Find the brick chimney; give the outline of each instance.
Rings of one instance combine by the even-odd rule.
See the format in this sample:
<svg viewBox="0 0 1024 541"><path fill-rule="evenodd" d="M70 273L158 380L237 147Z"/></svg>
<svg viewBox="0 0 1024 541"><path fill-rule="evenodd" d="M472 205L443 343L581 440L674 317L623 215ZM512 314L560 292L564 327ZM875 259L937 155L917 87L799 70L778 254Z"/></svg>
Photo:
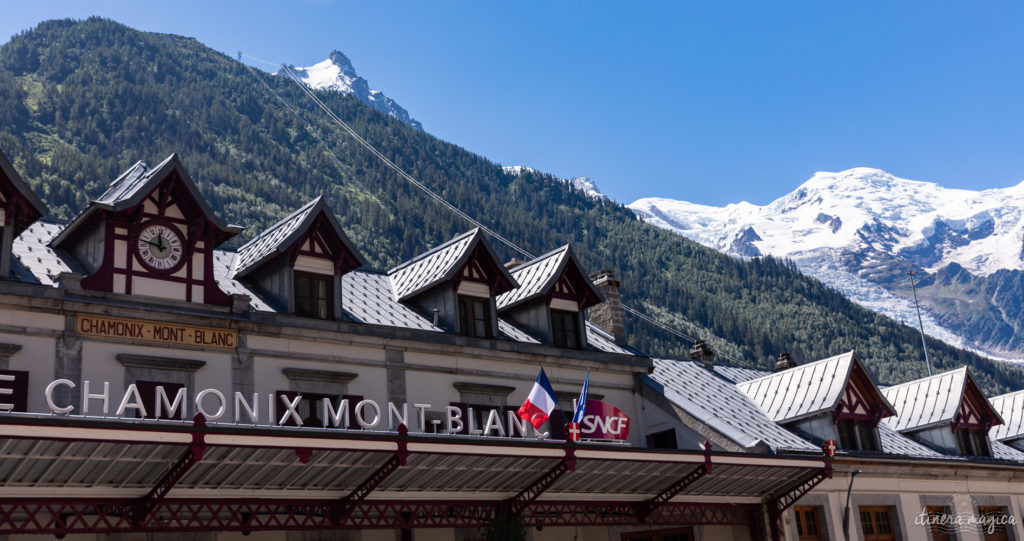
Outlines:
<svg viewBox="0 0 1024 541"><path fill-rule="evenodd" d="M588 313L589 321L608 333L614 338L614 342L619 345L627 345L623 311L621 305L620 284L612 270L601 270L589 275L596 289L606 298L603 302L589 308Z"/></svg>
<svg viewBox="0 0 1024 541"><path fill-rule="evenodd" d="M777 362L775 363L774 370L775 372L779 372L785 370L796 367L797 363L793 361L789 352L779 353Z"/></svg>
<svg viewBox="0 0 1024 541"><path fill-rule="evenodd" d="M706 369L713 371L714 369L713 356L714 358L714 352L709 348L704 340L697 340L691 348L690 353L691 359L701 362Z"/></svg>

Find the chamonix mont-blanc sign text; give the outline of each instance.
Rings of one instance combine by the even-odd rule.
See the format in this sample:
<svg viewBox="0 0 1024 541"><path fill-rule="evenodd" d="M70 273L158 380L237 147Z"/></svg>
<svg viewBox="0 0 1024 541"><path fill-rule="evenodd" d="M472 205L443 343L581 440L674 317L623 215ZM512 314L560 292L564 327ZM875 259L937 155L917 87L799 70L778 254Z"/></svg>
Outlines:
<svg viewBox="0 0 1024 541"><path fill-rule="evenodd" d="M75 326L79 334L98 337L140 341L167 344L196 346L209 348L234 350L237 346L237 332L232 329L206 327L92 315L79 315Z"/></svg>
<svg viewBox="0 0 1024 541"><path fill-rule="evenodd" d="M331 428L356 428L366 430L395 430L403 423L411 432L461 434L496 437L531 437L544 440L551 434L536 429L513 411L502 408L476 410L472 407L444 406L440 416L430 415L434 410L430 403L379 403L370 399L352 401L348 398L330 399L318 395L314 401L294 393L234 393L229 395L217 389L203 389L190 398L186 387L167 388L157 384L152 400L144 400L137 384L129 384L121 396L112 396L109 382L82 381L79 404L58 403L57 389L76 389L77 383L67 379L57 379L47 384L44 394L50 413L61 415L98 416L131 419L143 418L188 419L200 412L207 421L264 426L279 426ZM609 404L591 399L587 404L581 427L582 438L619 441L628 441L629 419L624 412ZM0 402L7 402L15 388L2 385L15 379L13 375L0 380ZM0 411L8 411L15 406L10 403L0 403Z"/></svg>

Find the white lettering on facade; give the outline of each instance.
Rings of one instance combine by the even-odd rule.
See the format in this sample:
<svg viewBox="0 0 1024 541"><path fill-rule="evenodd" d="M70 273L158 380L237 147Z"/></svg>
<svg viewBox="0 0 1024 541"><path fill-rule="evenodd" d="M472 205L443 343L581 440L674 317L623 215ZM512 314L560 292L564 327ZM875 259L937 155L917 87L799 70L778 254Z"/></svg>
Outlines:
<svg viewBox="0 0 1024 541"><path fill-rule="evenodd" d="M57 386L66 386L73 390L76 386L75 382L65 379L58 379L49 383L45 389L45 396L46 402L52 413L67 414L74 410L74 405L58 406L53 402L53 393Z"/></svg>
<svg viewBox="0 0 1024 541"><path fill-rule="evenodd" d="M173 402L170 401L165 389L162 385L156 387L155 395L155 417L160 418L166 408L166 416L170 418L175 418L175 413L179 408L181 409L180 416L183 418L187 417L187 390L183 387L179 388L176 394Z"/></svg>
<svg viewBox="0 0 1024 541"><path fill-rule="evenodd" d="M226 400L224 395L219 390L213 389L205 389L197 394L195 398L195 408L197 412L202 414L208 421L214 421L223 416L226 411ZM212 395L217 398L219 402L217 411L212 415L203 408L204 398L209 395Z"/></svg>
<svg viewBox="0 0 1024 541"><path fill-rule="evenodd" d="M461 432L464 425L461 419L462 415L462 410L455 406L447 406L447 420L446 429L448 434L455 434Z"/></svg>
<svg viewBox="0 0 1024 541"><path fill-rule="evenodd" d="M333 403L326 398L321 401L323 405L323 416L324 428L328 428L328 421L331 426L336 428L342 426L348 429L348 421L349 399L341 399L338 409L335 409Z"/></svg>
<svg viewBox="0 0 1024 541"><path fill-rule="evenodd" d="M335 401L318 397L322 410L323 428L350 428L352 418L360 429L375 429L384 425L386 414L388 430L394 430L401 424L412 430L409 415L409 406L417 410L413 415L421 433L438 432L453 434L466 433L487 437L528 437L543 439L550 437L550 432L542 432L518 416L515 411L492 408L479 413L470 407L446 406L445 415L440 419L428 420L427 412L433 406L425 403L379 403L370 399L363 399L353 406L347 398ZM236 424L279 426L284 425L303 426L304 422L300 410L304 397L298 393L291 398L283 394L271 393L267 395L267 413L260 416L260 393L244 394L236 391L229 402L218 389L205 389L196 394L191 404L211 422L226 416L229 406L233 411L232 421ZM125 417L185 419L190 405L188 390L184 387L177 388L172 400L164 386L156 385L153 403L145 402L136 384L129 384L117 406L114 417ZM625 416L606 417L587 415L581 424L581 433L621 434L628 430L629 419ZM93 401L100 400L104 417L109 414L110 396L110 382L103 382L102 393L92 392L93 385L87 380L82 382L81 413L86 416ZM56 379L45 387L45 401L51 413L67 415L76 410L74 405L57 405L53 396L59 387L75 388L77 384L67 379ZM275 407L278 399L284 407ZM211 395L216 405L209 404ZM276 411L282 411L279 419Z"/></svg>
<svg viewBox="0 0 1024 541"><path fill-rule="evenodd" d="M124 415L127 409L136 409L140 417L144 418L147 417L147 412L145 407L142 403L141 397L135 384L130 384L126 390L115 414L118 418Z"/></svg>
<svg viewBox="0 0 1024 541"><path fill-rule="evenodd" d="M388 402L388 409L389 413L388 418L388 426L389 430L393 430L400 424L404 424L408 429L408 404L404 403L402 404L402 408L401 412L393 402ZM398 423L394 423L397 419Z"/></svg>
<svg viewBox="0 0 1024 541"><path fill-rule="evenodd" d="M102 411L104 416L108 414L109 396L109 382L103 382L103 394L96 394L90 393L90 382L86 379L83 383L82 404L82 410L83 414L88 414L89 410L89 400L95 399L103 401L103 407Z"/></svg>
<svg viewBox="0 0 1024 541"><path fill-rule="evenodd" d="M376 427L381 421L381 410L378 404L371 400L361 400L355 407L355 415L357 423L364 429L371 429ZM364 414L367 405L374 411L374 416L372 421L366 421Z"/></svg>
<svg viewBox="0 0 1024 541"><path fill-rule="evenodd" d="M10 403L0 402L0 411L9 411L14 408L14 404ZM9 382L13 383L15 380L15 375L0 375L0 382ZM8 395L13 396L14 392L13 388L0 388L0 395Z"/></svg>
<svg viewBox="0 0 1024 541"><path fill-rule="evenodd" d="M302 395L296 395L290 402L287 396L279 394L281 402L285 405L286 410L282 415L278 422L278 425L284 425L288 423L288 418L291 417L296 426L302 426L303 422L296 408L297 408L302 398Z"/></svg>
<svg viewBox="0 0 1024 541"><path fill-rule="evenodd" d="M240 422L240 417L243 410L249 415L250 423L254 425L258 423L258 393L252 393L252 405L246 401L242 393L236 391L234 395L234 421L236 424Z"/></svg>

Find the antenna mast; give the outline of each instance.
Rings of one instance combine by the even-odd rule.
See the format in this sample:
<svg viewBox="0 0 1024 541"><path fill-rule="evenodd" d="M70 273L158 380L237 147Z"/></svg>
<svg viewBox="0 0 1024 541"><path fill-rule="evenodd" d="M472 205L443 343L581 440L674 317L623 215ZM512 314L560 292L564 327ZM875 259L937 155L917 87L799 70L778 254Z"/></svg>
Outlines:
<svg viewBox="0 0 1024 541"><path fill-rule="evenodd" d="M910 277L917 315L919 322L919 328L921 336L922 346L929 376L933 374L932 366L929 359L926 345L925 334L923 328L923 324L918 301L916 294L916 288L914 278L916 273L912 270L908 269L906 274Z"/></svg>

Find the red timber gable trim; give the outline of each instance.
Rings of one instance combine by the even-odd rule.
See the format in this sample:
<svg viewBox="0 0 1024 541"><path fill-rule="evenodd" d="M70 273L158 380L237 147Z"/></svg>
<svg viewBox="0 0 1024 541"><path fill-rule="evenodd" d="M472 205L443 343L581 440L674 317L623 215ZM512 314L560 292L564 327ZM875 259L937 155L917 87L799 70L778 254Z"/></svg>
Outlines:
<svg viewBox="0 0 1024 541"><path fill-rule="evenodd" d="M96 214L106 219L104 224L97 215L96 224L105 226L102 264L97 271L82 280L83 288L93 290L129 294L154 294L153 287L160 283L167 284L166 290L175 292L169 295L156 295L192 302L223 306L230 306L230 296L221 290L216 282L213 269L213 250L223 239L225 233L209 219L183 182L177 170L172 170L139 204L121 211L105 211ZM179 263L166 270L151 268L142 261L138 252L139 235L145 227L156 224L169 228L181 241L183 252Z"/></svg>
<svg viewBox="0 0 1024 541"><path fill-rule="evenodd" d="M456 274L454 280L454 286L457 291L461 282L468 281L486 284L492 298L513 289L513 284L509 281L499 265L491 256L485 246L480 242L475 246L469 259Z"/></svg>
<svg viewBox="0 0 1024 541"><path fill-rule="evenodd" d="M876 388L868 375L858 361L854 360L850 376L842 393L839 404L834 413L835 420L844 419L867 420L877 426L881 419L896 414L889 407L885 399Z"/></svg>
<svg viewBox="0 0 1024 541"><path fill-rule="evenodd" d="M15 183L17 182L24 186L24 181L10 177L4 167L0 167L0 206L3 210L2 223L4 227L13 226L15 235L19 234L35 221L42 217L47 210L44 206L36 206L42 205L41 201L33 202L20 191ZM0 160L7 159L0 153ZM12 169L10 174L18 174ZM8 165L1 161L0 165Z"/></svg>
<svg viewBox="0 0 1024 541"><path fill-rule="evenodd" d="M321 211L306 232L293 243L285 249L285 253L289 254L289 265L293 267L299 255L322 259L330 259L334 264L334 274L341 275L356 269L362 265L359 257L351 251L329 222L329 218Z"/></svg>
<svg viewBox="0 0 1024 541"><path fill-rule="evenodd" d="M553 287L547 292L547 301L549 305L552 300L557 298L577 302L579 309L581 310L600 303L601 299L595 294L587 278L570 258L566 263L561 274Z"/></svg>
<svg viewBox="0 0 1024 541"><path fill-rule="evenodd" d="M964 392L960 404L952 421L952 430L967 429L982 429L987 431L993 426L1002 424L998 414L991 405L969 375L966 379Z"/></svg>

